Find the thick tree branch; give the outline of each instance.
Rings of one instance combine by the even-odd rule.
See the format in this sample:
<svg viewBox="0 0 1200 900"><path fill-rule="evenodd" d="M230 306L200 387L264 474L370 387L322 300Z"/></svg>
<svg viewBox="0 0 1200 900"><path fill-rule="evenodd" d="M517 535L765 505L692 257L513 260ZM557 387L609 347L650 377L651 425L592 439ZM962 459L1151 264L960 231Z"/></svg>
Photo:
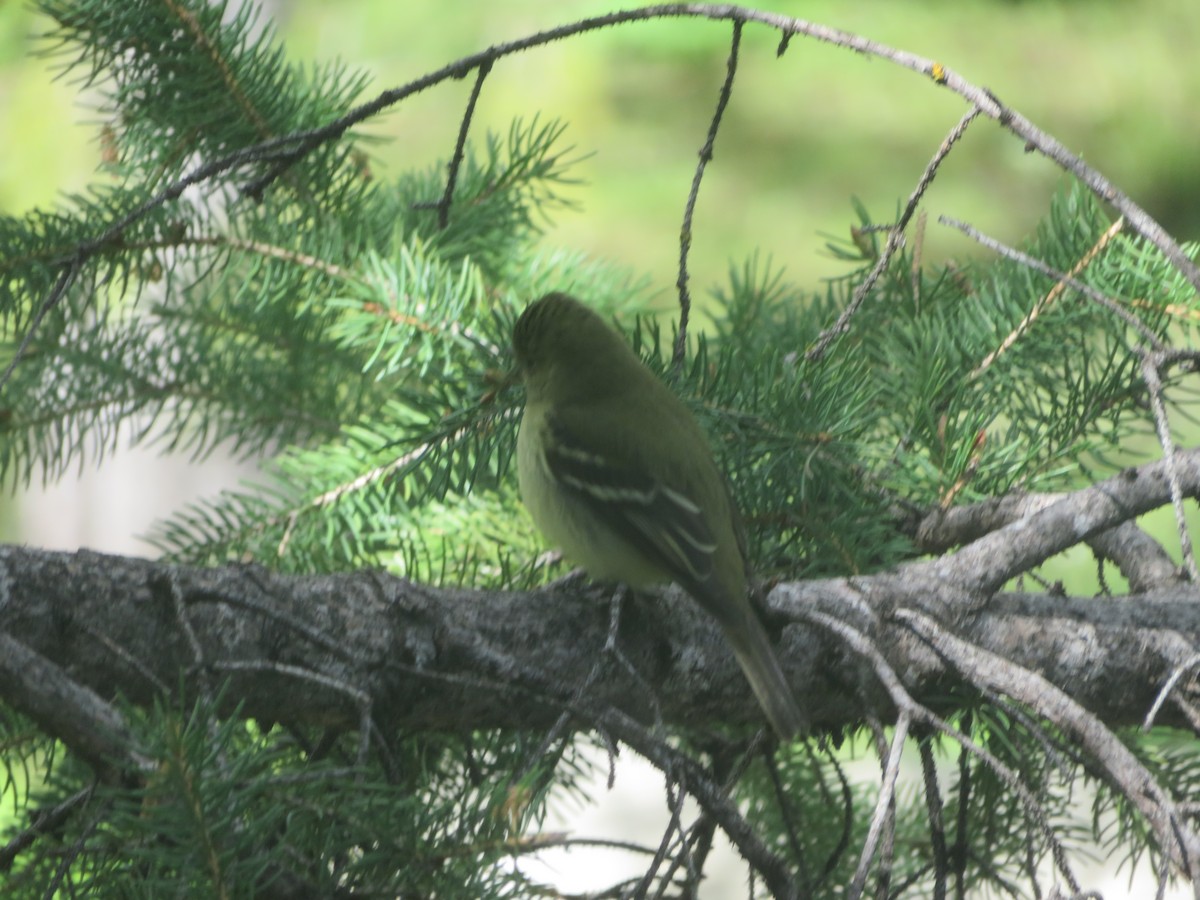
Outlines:
<svg viewBox="0 0 1200 900"><path fill-rule="evenodd" d="M578 705L572 698L602 656L609 629L607 593L566 586L524 594L427 588L374 572L300 578L273 574L249 566L201 570L84 552L72 555L5 546L0 553L9 575L9 597L0 614L0 627L14 640L104 698L119 694L146 703L190 666L193 654L174 613L170 590L180 591L207 667L233 679L228 701L244 703L245 714L270 720L360 728L364 697L370 698L372 722L385 736L403 727L460 730L485 727L549 728L565 709L575 709L584 728L590 711L612 707L649 723L655 703L669 724L759 723L757 710L717 629L678 590L625 605L618 646L639 677L607 662ZM1070 689L1074 699L1112 726L1139 723L1172 672L1191 657L1200 639L1200 592L1189 584L1165 591L1114 600L1003 594L957 625L963 638ZM770 595L770 606L783 624L779 653L815 720L825 726L848 724L891 703L838 641L803 623L803 612L817 610L848 621L874 638L916 698L936 709L958 678L890 615L899 606L963 608L969 599L963 590L937 578L926 567L866 577L779 585ZM20 702L34 716L42 704L85 709L86 703L35 695ZM14 700L24 674L40 670L16 664L8 670L4 696ZM1186 724L1170 705L1160 713L1159 724ZM1196 690L1189 674L1174 690L1185 697ZM53 726L54 733L72 743L70 730Z"/></svg>
<svg viewBox="0 0 1200 900"><path fill-rule="evenodd" d="M916 568L930 568L942 578L954 581L984 599L1010 579L1024 573L1046 559L1102 532L1129 521L1170 501L1172 492L1170 474L1177 476L1182 496L1193 498L1200 496L1200 448L1175 453L1173 474L1165 460L1137 468L1127 469L1109 479L1068 495L1051 505L985 536L959 551L928 563L918 564Z"/></svg>
<svg viewBox="0 0 1200 900"><path fill-rule="evenodd" d="M122 715L93 690L71 679L62 668L7 634L0 632L0 697L38 723L47 733L60 739L91 764L103 779L115 781L132 772L150 770L152 764L133 749L134 743Z"/></svg>
<svg viewBox="0 0 1200 900"><path fill-rule="evenodd" d="M1067 495L1033 493L1029 494L1011 494L966 506L935 510L915 524L913 535L922 551L940 554L954 547L964 545L1053 505ZM1131 522L1124 523L1089 537L1086 542L1099 557L1114 562L1129 582L1131 592L1143 592L1166 586L1180 580L1182 573L1179 565L1173 561L1160 544Z"/></svg>
<svg viewBox="0 0 1200 900"><path fill-rule="evenodd" d="M74 555L11 547L0 549L6 592L0 607L4 696L91 760L115 749L87 735L119 735L123 728L106 700L118 694L145 703L178 681L181 667L202 687L206 673L233 679L230 702L242 702L247 714L271 720L361 728L369 721L385 735L403 727L453 730L495 726L548 728L568 710L587 728L598 709L614 708L641 720L700 726L719 722L759 724L757 710L718 631L678 590L626 604L616 632L611 628L607 595L564 585L527 594L428 588L375 572L295 578L244 566L200 570L82 552ZM961 638L1048 678L1110 726L1139 723L1177 669L1188 668L1156 721L1185 726L1195 687L1192 663L1200 638L1200 591L1187 582L1115 600L991 593L1000 582L1061 551L1168 501L1170 491L1160 462L1071 494L979 538L954 554L871 576L777 585L766 599L781 631L780 654L815 721L830 727L857 722L892 704L837 639L807 623L813 611L834 616L874 639L917 700L935 707L948 686L970 687L893 618L898 609L918 609L954 626ZM1200 451L1187 451L1176 459L1184 490L1192 497L1200 488ZM615 633L617 654L604 652Z"/></svg>

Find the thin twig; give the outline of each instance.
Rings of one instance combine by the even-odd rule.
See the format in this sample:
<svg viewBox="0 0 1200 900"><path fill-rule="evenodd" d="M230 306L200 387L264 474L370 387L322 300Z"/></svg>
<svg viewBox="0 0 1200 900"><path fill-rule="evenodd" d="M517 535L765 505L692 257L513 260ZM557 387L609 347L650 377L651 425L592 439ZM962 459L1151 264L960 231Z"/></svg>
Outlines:
<svg viewBox="0 0 1200 900"><path fill-rule="evenodd" d="M367 471L349 481L331 488L285 513L280 513L267 520L261 527L265 528L283 524L284 529L276 551L280 558L286 554L296 525L301 515L338 502L344 497L422 460L439 442L454 443L474 433L469 427L465 426L447 435L423 442L395 459ZM393 442L389 447L399 442Z"/></svg>
<svg viewBox="0 0 1200 900"><path fill-rule="evenodd" d="M831 751L829 755L829 762L839 782L842 811L842 825L838 841L831 851L812 890L815 895L837 868L843 855L850 846L854 823L854 799L850 783L838 755ZM824 787L823 774L815 760L821 780L822 787ZM832 802L832 795L827 798Z"/></svg>
<svg viewBox="0 0 1200 900"><path fill-rule="evenodd" d="M798 867L801 879L804 884L811 884L811 878L792 812L790 799L781 779L775 757L769 746L764 748L761 756L775 795L785 833Z"/></svg>
<svg viewBox="0 0 1200 900"><path fill-rule="evenodd" d="M806 358L812 361L819 360L834 340L849 329L849 323L903 242L903 233L923 196L932 182L940 165L981 110L974 106L954 126L943 141L927 165L910 196L902 213L896 223L888 228L888 237L883 251L866 277L855 289L851 299L833 326L823 332L806 354Z"/></svg>
<svg viewBox="0 0 1200 900"><path fill-rule="evenodd" d="M437 204L439 229L445 229L449 223L449 213L460 167L465 155L466 141L476 106L482 87L494 64L494 60L487 60L479 64L476 76L461 123L453 155L449 164L446 186L442 197Z"/></svg>
<svg viewBox="0 0 1200 900"><path fill-rule="evenodd" d="M603 650L606 655L611 655L641 689L652 709L656 731L661 733L665 727L661 704L658 696L652 685L646 680L620 648L617 639L622 598L631 590L624 586L617 588L610 600L610 620L608 633Z"/></svg>
<svg viewBox="0 0 1200 900"><path fill-rule="evenodd" d="M60 273L54 284L38 308L10 361L0 376L0 389L5 386L17 366L24 357L35 335L46 315L59 303L78 276L86 256L82 250L75 254L68 264Z"/></svg>
<svg viewBox="0 0 1200 900"><path fill-rule="evenodd" d="M1065 284L1114 314L1137 332L1156 352L1165 349L1159 337L1143 322L1117 302L1088 285L1051 267L1039 260L989 237L971 226L956 219L943 215L938 218L939 223L956 229L982 245L1025 266Z"/></svg>
<svg viewBox="0 0 1200 900"><path fill-rule="evenodd" d="M85 808L90 800L95 789L94 782L52 807L39 809L30 815L31 824L14 835L0 850L0 873L8 873L19 856L36 842L41 835L57 833L68 819L80 808Z"/></svg>
<svg viewBox="0 0 1200 900"><path fill-rule="evenodd" d="M926 807L929 823L930 842L933 858L934 878L932 900L945 900L947 886L948 856L944 826L944 806L938 781L937 771L932 749L932 738L927 728L922 728L918 733L918 748L922 769Z"/></svg>
<svg viewBox="0 0 1200 900"><path fill-rule="evenodd" d="M957 782L958 794L955 824L955 840L950 852L955 880L956 894L960 900L965 896L965 882L970 843L968 829L971 822L970 815L970 805L974 782L973 756L964 749L960 753L958 761ZM974 714L969 708L962 717L962 730L964 734L970 735L974 727Z"/></svg>
<svg viewBox="0 0 1200 900"><path fill-rule="evenodd" d="M667 852L674 846L678 847L676 859L682 859L692 883L698 883L699 877L692 860L687 831L682 824L682 806L687 793L682 782L677 792L671 774L664 772L669 821L654 857L631 896L640 900L648 896L649 890L665 860ZM661 897L670 877L669 873L662 878L656 898ZM676 867L672 866L667 872L674 872Z"/></svg>
<svg viewBox="0 0 1200 900"><path fill-rule="evenodd" d="M734 18L730 52L727 62L727 71L709 127L705 142L699 153L699 158L687 199L680 235L680 253L677 286L679 296L680 316L673 356L673 365L676 371L682 368L686 348L686 342L691 303L689 287L688 260L692 239L692 228L694 212L702 179L708 163L713 157L714 144L723 115L731 96L732 86L737 69L739 49L744 22L739 18Z"/></svg>
<svg viewBox="0 0 1200 900"><path fill-rule="evenodd" d="M1171 503L1175 515L1183 562L1193 584L1200 583L1200 575L1191 539L1183 503L1183 494L1177 462L1177 449L1172 435L1165 405L1164 390L1159 370L1161 354L1145 354L1142 361L1142 375L1148 391L1158 439L1163 452Z"/></svg>
<svg viewBox="0 0 1200 900"><path fill-rule="evenodd" d="M660 900L674 883L675 874L682 865L690 861L693 866L687 871L694 872L697 879L702 879L705 862L711 849L716 825L715 821L702 812L687 830L686 839L693 850L687 854L675 853L669 866L660 879L659 887L654 900ZM752 761L765 748L761 730L734 759L730 759L728 753L722 753L718 750L710 750L712 776L722 784L724 792L731 792ZM697 895L699 880L684 885L680 896L693 898ZM769 749L761 754L769 757Z"/></svg>
<svg viewBox="0 0 1200 900"><path fill-rule="evenodd" d="M117 658L127 665L131 669L147 680L159 695L164 697L169 696L170 690L164 682L143 662L114 640L96 629L86 621L77 619L72 622L73 627L79 628L104 646Z"/></svg>
<svg viewBox="0 0 1200 900"><path fill-rule="evenodd" d="M797 891L792 874L782 860L764 845L723 787L712 780L697 762L669 745L660 735L646 728L618 709L608 707L591 711L603 726L664 773L675 772L678 777L686 777L686 789L708 816L712 817L753 870L762 876L771 892L778 898L796 898Z"/></svg>
<svg viewBox="0 0 1200 900"><path fill-rule="evenodd" d="M1164 684L1146 715L1143 724L1143 731L1147 732L1152 728L1153 722L1161 708L1180 679L1200 663L1200 652L1193 655L1175 668Z"/></svg>
<svg viewBox="0 0 1200 900"><path fill-rule="evenodd" d="M987 355L977 367L969 373L968 379L974 380L986 371L996 359L1010 348L1024 333L1048 306L1063 293L1068 283L1066 279L1060 279L1049 291L1035 303L1033 307L1004 339L997 348ZM1083 271L1099 253L1120 231L1124 224L1124 218L1118 218L1100 237L1096 242L1076 263L1067 274L1067 278L1072 279Z"/></svg>
<svg viewBox="0 0 1200 900"><path fill-rule="evenodd" d="M165 578L166 583L163 587L169 591L173 611L180 629L184 634L192 655L192 668L196 671L202 694L211 712L214 695L208 676L208 668L203 650L192 623L184 594L174 571L169 571Z"/></svg>
<svg viewBox="0 0 1200 900"><path fill-rule="evenodd" d="M223 235L207 235L209 236L186 237L178 241L146 242L138 247L130 245L129 249L151 249L157 246L166 247L206 246L225 247L255 253L265 257L277 259L320 272L332 278L349 282L361 282L362 278L357 272L319 258L287 248L252 240Z"/></svg>
<svg viewBox="0 0 1200 900"><path fill-rule="evenodd" d="M895 811L895 790L903 747L911 722L911 715L906 711L902 711L896 722L890 749L883 739L882 728L876 723L877 742L880 746L880 755L883 772L876 806L860 856L859 862L850 884L847 896L855 900L862 896L868 874L885 827Z"/></svg>
<svg viewBox="0 0 1200 900"><path fill-rule="evenodd" d="M510 787L522 781L565 730L567 724L574 719L573 710L578 707L590 688L602 674L610 653L619 658L623 657L617 647L623 591L618 589L610 596L610 614L608 631L605 642L587 675L577 687L570 705L559 715L554 724L535 750L528 756L528 760L509 780ZM608 786L610 790L615 782L615 773L612 762L613 751L610 746L610 766ZM654 704L661 724L661 710L652 691L651 700ZM627 669L633 667L625 660Z"/></svg>

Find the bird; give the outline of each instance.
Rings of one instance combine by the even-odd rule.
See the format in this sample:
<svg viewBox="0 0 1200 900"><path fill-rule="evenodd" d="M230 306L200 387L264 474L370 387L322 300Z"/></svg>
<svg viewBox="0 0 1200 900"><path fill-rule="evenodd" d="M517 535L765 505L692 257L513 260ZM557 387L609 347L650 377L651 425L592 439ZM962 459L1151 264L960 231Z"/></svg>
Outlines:
<svg viewBox="0 0 1200 900"><path fill-rule="evenodd" d="M513 329L513 353L527 395L517 438L518 481L522 499L540 532L592 578L620 582L637 589L675 581L719 624L773 730L786 741L807 732L806 722L750 597L744 537L738 508L698 421L684 403L641 360L617 330L592 309L573 297L556 291L528 304Z"/></svg>

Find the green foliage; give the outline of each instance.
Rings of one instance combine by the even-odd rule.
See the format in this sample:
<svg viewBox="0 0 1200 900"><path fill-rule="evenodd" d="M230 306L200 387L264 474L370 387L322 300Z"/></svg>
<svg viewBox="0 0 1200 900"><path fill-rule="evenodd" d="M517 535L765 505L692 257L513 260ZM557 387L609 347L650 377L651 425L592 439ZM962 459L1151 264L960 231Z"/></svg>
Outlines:
<svg viewBox="0 0 1200 900"><path fill-rule="evenodd" d="M533 779L520 791L513 785L513 773L526 768L533 744L500 735L480 736L474 741L426 736L400 745L387 773L356 765L353 740L328 741L276 727L266 730L235 715L218 714L219 699L184 708L160 705L143 713L128 709L140 747L155 767L140 789L98 786L87 800L86 814L36 844L6 882L6 896L39 896L43 886L57 880L66 890L90 896L152 897L173 896L254 897L269 889L286 894L288 884L300 879L325 897L347 889L371 895L503 896L520 880L506 863L522 849L518 838L545 791L546 778ZM35 799L47 807L69 798L85 771L57 772ZM561 760L560 780L569 787L587 771L572 754Z"/></svg>
<svg viewBox="0 0 1200 900"><path fill-rule="evenodd" d="M444 165L386 180L373 178L359 137L336 142L290 163L258 198L237 193L285 159L251 152L181 201L168 197L118 234L112 229L185 172L294 130L315 127L349 110L366 81L341 67L311 72L287 63L269 30L257 31L251 6L230 15L224 4L44 0L70 73L105 92L112 181L54 211L0 221L0 318L6 363L33 333L0 403L0 474L14 485L93 461L128 439L203 456L219 446L263 460L260 481L175 514L154 536L169 558L203 565L245 559L297 573L383 566L428 583L518 587L551 577L514 492L511 459L522 397L508 376L510 328L526 302L551 289L568 290L618 316L636 348L680 393L704 422L744 512L757 570L766 577L870 572L916 556L898 513L1029 489L1064 489L1149 422L1137 372L1139 338L1119 318L1068 291L1048 302L1053 281L1008 261L962 269L914 267L911 255L895 259L842 338L819 360L806 355L873 264L871 241L836 249L848 270L815 293L788 283L781 268L752 257L715 290L711 331L692 335L680 370L669 363L675 332L647 314L645 287L624 271L542 246L541 230L573 176L562 122L533 119L469 146L443 222ZM578 737L539 761L539 740L526 734L399 735L389 760L358 759L350 735L333 741L249 723L203 702L130 715L156 771L140 790L98 789L85 814L24 859L11 882L12 896L33 896L56 879L121 896L238 895L296 874L315 885L393 896L501 896L531 889L506 863L551 791L574 790L585 770ZM972 876L1006 888L1045 847L1020 802L989 767L964 758L946 799L946 821L971 820L960 842ZM1189 289L1141 240L1119 237L1083 277L1161 334L1189 325L1178 313ZM1073 836L1060 744L1016 714L976 712L967 732L1036 786L1056 832ZM875 798L806 747L779 761L778 778L797 822L825 821L850 802L852 838L860 837ZM1066 271L1092 247L1108 222L1086 191L1069 187L1057 197L1027 252ZM16 717L3 719L0 748L17 808L28 807L27 770L53 750ZM905 793L896 818L903 854L893 882L919 884L930 865L923 798ZM837 829L801 831L813 883L844 884L856 864ZM774 847L791 852L771 774L753 766L737 790ZM1101 789L1096 829L1103 838L1148 846L1139 821ZM33 800L50 805L78 792L86 776L68 761ZM1196 783L1196 749L1172 746L1154 756L1164 774ZM55 304L53 286L73 259L80 275Z"/></svg>
<svg viewBox="0 0 1200 900"><path fill-rule="evenodd" d="M0 795L6 806L0 806L0 824L14 818L31 803L33 788L40 782L46 773L53 771L60 748L56 741L39 730L35 724L7 707L0 707L0 764L4 772Z"/></svg>
<svg viewBox="0 0 1200 900"><path fill-rule="evenodd" d="M875 796L864 780L853 778L846 769L865 748L861 746L843 746L835 753L826 748L824 758L806 744L780 753L772 764L774 772L761 760L755 761L739 784L739 793L771 846L786 857L797 859L801 882L815 895L851 881L856 861L853 848L862 845ZM805 827L804 822L824 822L821 828ZM786 799L786 807L777 800L780 795Z"/></svg>
<svg viewBox="0 0 1200 900"><path fill-rule="evenodd" d="M105 140L112 152L111 183L55 212L0 221L6 254L0 265L0 319L5 337L13 341L44 313L21 365L8 386L0 465L5 474L27 482L40 467L46 478L56 477L68 463L101 456L125 434L155 437L171 449L188 448L200 456L224 442L247 454L336 429L323 410L360 407L359 387L309 363L320 356L346 376L361 369L360 361L340 354L328 333L332 313L310 299L328 290L335 261L355 258L366 249L363 222L376 222L385 211L372 204L373 193L345 144L317 153L292 166L263 203L232 199L233 181L211 183L195 203L156 204L119 235L111 231L176 178L224 153L344 113L364 82L339 70L307 73L284 64L268 30L252 38L252 6L223 22L224 6L50 2L42 8L60 24L55 36L69 72L99 86L109 103ZM46 309L55 282L80 245L96 251L62 301ZM252 162L236 170L238 179L248 181L271 168ZM322 215L327 203L347 212L346 226Z"/></svg>
<svg viewBox="0 0 1200 900"><path fill-rule="evenodd" d="M571 148L559 148L567 124L555 120L544 124L535 116L530 122L514 121L505 140L489 133L482 160L472 153L465 161L456 186L456 201L444 229L430 212L443 195L446 181L446 166L435 166L424 173L402 176L397 190L400 198L415 198L395 205L395 214L405 233L424 237L436 246L439 256L449 261L469 259L494 281L504 280L511 267L528 257L528 244L554 211L572 205L561 195L562 188L578 182L567 173L581 159L572 155Z"/></svg>

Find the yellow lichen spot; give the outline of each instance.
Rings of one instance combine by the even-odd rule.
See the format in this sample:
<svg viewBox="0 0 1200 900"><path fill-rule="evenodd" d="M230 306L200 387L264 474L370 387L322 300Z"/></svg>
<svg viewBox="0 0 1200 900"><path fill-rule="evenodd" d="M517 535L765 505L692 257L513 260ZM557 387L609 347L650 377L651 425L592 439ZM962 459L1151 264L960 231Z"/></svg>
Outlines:
<svg viewBox="0 0 1200 900"><path fill-rule="evenodd" d="M932 64L931 73L932 78L939 84L945 84L947 76L945 68L941 63L936 62Z"/></svg>

